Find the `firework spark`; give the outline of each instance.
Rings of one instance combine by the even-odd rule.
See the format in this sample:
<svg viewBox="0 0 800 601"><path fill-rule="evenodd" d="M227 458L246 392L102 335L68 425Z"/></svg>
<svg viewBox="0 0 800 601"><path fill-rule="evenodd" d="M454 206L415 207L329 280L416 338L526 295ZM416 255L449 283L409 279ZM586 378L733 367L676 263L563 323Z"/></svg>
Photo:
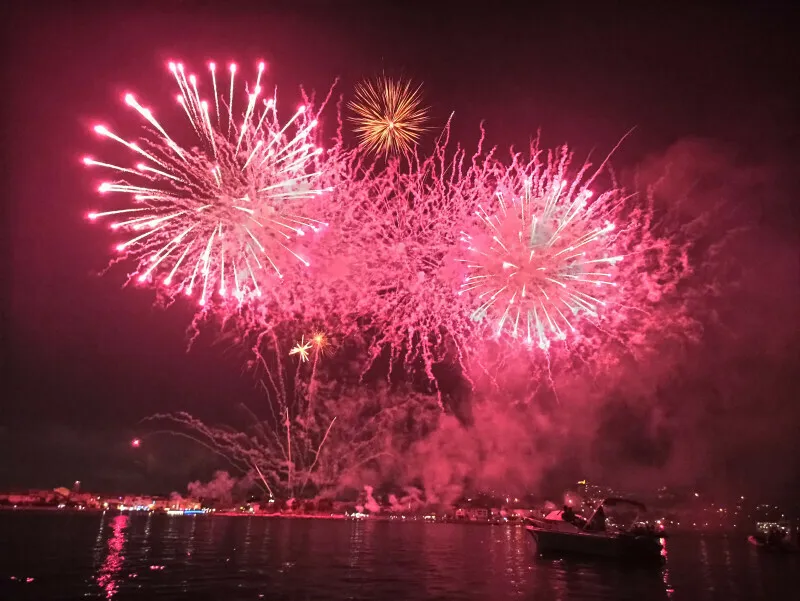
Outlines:
<svg viewBox="0 0 800 601"><path fill-rule="evenodd" d="M420 136L425 130L424 125L428 117L428 108L422 106L421 85L414 88L409 80L393 80L382 76L374 81L365 81L358 84L355 90L355 100L351 101L348 106L354 114L351 118L361 145L368 150L377 154L406 153L418 143Z"/></svg>
<svg viewBox="0 0 800 601"><path fill-rule="evenodd" d="M217 291L222 298L231 295L241 303L245 298L258 297L274 280L284 278L282 266L296 262L308 267L309 259L299 247L299 238L321 231L327 224L304 214L304 203L327 190L317 186L321 173L319 156L323 151L313 143L317 120L304 103L285 123L279 122L275 97L264 98L261 83L265 63L259 64L256 81L252 88L245 87L248 96L240 120L234 113L235 63L229 66L230 84L226 95L218 87L215 63L210 63L212 101L202 100L198 79L193 75L187 76L182 64L168 64L180 91L177 99L196 136L198 145L191 148L182 147L169 135L150 109L143 107L132 94L125 94L125 102L149 123L148 134L141 142L129 142L102 125L95 126L94 132L129 149L140 162L132 168L85 158L84 164L109 170L126 179L101 183L99 192L131 195L132 205L89 213L89 220L107 217L117 219L110 228L130 234L116 249L139 260L138 281L158 280L173 293L180 291L189 296L199 290L201 306Z"/></svg>
<svg viewBox="0 0 800 601"><path fill-rule="evenodd" d="M546 351L552 340L565 340L568 334L576 331L575 322L583 317L596 318L606 305L607 290L617 287L615 280L616 266L623 258L615 249L614 224L610 201L617 196L611 191L592 201L592 192L581 182L584 171L570 181L565 172L568 160L551 161L545 166L535 160L528 168L508 170L498 182L495 196L476 206L474 227L461 233L467 258L457 259L465 265L467 273L459 293L468 293L477 306L471 314L475 321L490 320L496 337L505 334Z"/></svg>
<svg viewBox="0 0 800 601"><path fill-rule="evenodd" d="M469 166L463 149L448 147L450 130L447 126L436 144L434 155L424 159L411 155L408 170L400 159L390 160L384 167L366 168L369 178L356 185L346 182L337 187L337 194L347 193L348 203L341 203L342 213L336 217L336 238L341 241L341 256L352 257L347 276L341 278L337 291L348 299L347 310L360 318L355 322L356 332L347 332L366 341L372 361L389 349L391 364L413 371L423 368L430 381L434 381L433 364L444 361L460 360L460 347L475 325L470 321L466 299L459 297L452 277L442 277L448 267L455 272L454 263L447 259L459 243L459 232L469 218L469 211L484 190L477 168Z"/></svg>
<svg viewBox="0 0 800 601"><path fill-rule="evenodd" d="M304 335L300 341L290 350L289 355L299 355L300 361L304 362L308 361L309 356L309 352L314 345L314 341L305 341Z"/></svg>
<svg viewBox="0 0 800 601"><path fill-rule="evenodd" d="M317 331L312 336L311 341L317 354L324 356L329 356L332 352L332 347L330 341L324 332Z"/></svg>

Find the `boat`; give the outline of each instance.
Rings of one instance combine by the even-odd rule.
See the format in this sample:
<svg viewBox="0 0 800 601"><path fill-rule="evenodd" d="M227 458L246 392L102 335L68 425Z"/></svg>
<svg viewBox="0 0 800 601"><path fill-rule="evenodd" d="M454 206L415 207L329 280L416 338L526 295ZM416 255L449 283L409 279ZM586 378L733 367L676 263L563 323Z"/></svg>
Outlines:
<svg viewBox="0 0 800 601"><path fill-rule="evenodd" d="M604 499L595 508L588 520L577 514L565 514L563 510L550 511L543 519L528 518L526 528L536 542L537 550L540 554L556 553L563 554L576 554L622 560L647 561L661 561L663 547L659 538L653 533L637 531L637 526L640 522L639 517L647 510L641 502L614 497ZM609 516L605 517L608 509Z"/></svg>
<svg viewBox="0 0 800 601"><path fill-rule="evenodd" d="M748 543L762 550L767 551L781 553L796 553L800 552L800 548L790 540L788 536L770 536L759 533L748 537Z"/></svg>

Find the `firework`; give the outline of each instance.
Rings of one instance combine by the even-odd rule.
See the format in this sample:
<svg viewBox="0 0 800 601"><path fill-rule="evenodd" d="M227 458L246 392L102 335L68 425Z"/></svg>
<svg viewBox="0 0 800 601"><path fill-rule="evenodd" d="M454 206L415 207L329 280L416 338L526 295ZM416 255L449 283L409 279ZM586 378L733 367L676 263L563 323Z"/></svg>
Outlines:
<svg viewBox="0 0 800 601"><path fill-rule="evenodd" d="M289 355L298 355L302 363L308 361L309 356L309 352L314 344L313 340L311 341L305 341L304 335L300 341L290 350Z"/></svg>
<svg viewBox="0 0 800 601"><path fill-rule="evenodd" d="M255 362L264 372L261 384L266 400L264 406L267 413L260 416L244 407L252 422L245 430L239 430L233 424L222 426L209 425L184 412L153 415L147 420L168 425L166 432L194 440L218 454L243 473L251 475L256 483L260 483L272 498L311 498L324 492L333 493L346 482L358 481L363 471L377 469L381 464L394 465L400 446L414 439L439 416L429 398L409 391L391 391L385 386L372 390L353 388L343 383L338 370L330 374L304 369L290 369L282 360L285 350L273 332L265 335L264 354ZM321 344L314 341L315 335L308 344Z"/></svg>
<svg viewBox="0 0 800 601"><path fill-rule="evenodd" d="M436 145L434 155L422 160L411 154L408 164L397 158L389 160L385 166L366 171L369 177L351 178L362 182L356 186L346 183L337 188L337 194L347 191L348 203L341 203L343 213L337 216L336 239L343 241L344 255L356 257L337 290L349 299L351 313L358 316L356 335L367 343L371 359L390 355L390 364L402 365L410 371L423 370L431 381L435 380L432 369L435 363L460 359L460 349L473 326L465 305L451 277L444 275L454 264L450 257L459 242L459 233L469 216L469 209L481 194L484 187L477 168L466 166L464 150L448 148L448 128Z"/></svg>
<svg viewBox="0 0 800 601"><path fill-rule="evenodd" d="M209 63L212 84L208 100L202 99L199 81L194 75L187 76L182 64L168 64L179 88L178 102L197 138L193 147L182 147L132 94L125 94L125 102L149 124L146 136L139 142L125 140L103 125L95 125L94 132L129 149L139 162L131 167L84 158L84 164L109 170L123 179L101 183L100 193L129 195L132 203L89 213L89 219L112 218L111 229L127 233L127 238L116 246L117 251L138 260L138 281L157 281L173 293L180 292L190 296L197 293L202 306L216 293L239 300L259 295L276 280L282 279L287 268L310 265L308 255L302 249L301 240L320 231L326 224L307 215L304 209L308 200L326 192L319 185L321 149L313 143L317 121L305 103L285 122L279 122L276 97L264 98L261 82L265 63L260 63L254 86L245 86L247 97L241 117L235 111L236 64L229 65L229 85L217 80L216 64Z"/></svg>
<svg viewBox="0 0 800 601"><path fill-rule="evenodd" d="M311 340L317 354L324 356L328 356L332 355L333 350L329 339L324 332L317 331L312 336Z"/></svg>
<svg viewBox="0 0 800 601"><path fill-rule="evenodd" d="M377 154L406 153L418 143L420 136L425 130L424 125L428 117L428 109L421 104L421 85L414 88L409 80L396 81L382 76L374 81L367 81L357 84L355 91L355 99L348 104L353 113L352 120L361 145L368 150Z"/></svg>
<svg viewBox="0 0 800 601"><path fill-rule="evenodd" d="M592 192L582 181L585 168L570 180L567 171L569 162L565 150L562 155L551 155L549 162L543 165L536 157L528 166L517 162L498 177L493 197L486 199L475 208L473 226L460 234L466 257L458 259L467 270L459 294L467 294L473 301L472 318L477 321L490 321L495 336L506 335L546 350L552 340L564 340L576 330L576 323L585 317L596 319L607 305L606 296L616 288L616 266L623 258L616 246L613 202L617 197L616 191L604 193L594 200Z"/></svg>

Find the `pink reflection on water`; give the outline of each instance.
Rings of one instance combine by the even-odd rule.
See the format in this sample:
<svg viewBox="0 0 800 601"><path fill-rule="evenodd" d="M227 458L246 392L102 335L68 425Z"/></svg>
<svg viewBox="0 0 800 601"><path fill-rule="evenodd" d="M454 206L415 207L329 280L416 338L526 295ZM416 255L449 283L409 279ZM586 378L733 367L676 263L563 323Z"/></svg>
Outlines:
<svg viewBox="0 0 800 601"><path fill-rule="evenodd" d="M128 524L128 516L124 515L119 515L112 520L112 535L108 541L108 553L102 566L101 566L97 580L98 585L105 591L107 599L111 599L117 592L119 585L119 581L118 574L122 567L124 560L122 553L125 542L125 530Z"/></svg>
<svg viewBox="0 0 800 601"><path fill-rule="evenodd" d="M668 557L667 542L666 538L660 538L659 542L662 546L661 555L664 561L664 566L662 569L662 576L666 594L668 599L673 598L674 590L670 583L668 561Z"/></svg>

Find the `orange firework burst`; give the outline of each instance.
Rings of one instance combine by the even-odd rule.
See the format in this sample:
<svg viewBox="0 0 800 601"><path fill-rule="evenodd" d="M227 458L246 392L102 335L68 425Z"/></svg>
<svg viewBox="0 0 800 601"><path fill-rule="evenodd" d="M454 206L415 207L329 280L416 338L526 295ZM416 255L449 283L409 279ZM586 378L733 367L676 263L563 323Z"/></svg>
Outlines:
<svg viewBox="0 0 800 601"><path fill-rule="evenodd" d="M428 108L421 105L421 85L413 88L410 80L393 80L384 76L374 81L365 81L358 84L355 90L355 100L349 102L348 106L354 114L350 119L356 125L355 130L363 147L378 154L387 154L397 152L406 152L418 143L420 135L425 131L424 124L428 117Z"/></svg>
<svg viewBox="0 0 800 601"><path fill-rule="evenodd" d="M330 356L333 350L330 342L325 333L317 331L313 334L311 341L317 353L323 356Z"/></svg>

